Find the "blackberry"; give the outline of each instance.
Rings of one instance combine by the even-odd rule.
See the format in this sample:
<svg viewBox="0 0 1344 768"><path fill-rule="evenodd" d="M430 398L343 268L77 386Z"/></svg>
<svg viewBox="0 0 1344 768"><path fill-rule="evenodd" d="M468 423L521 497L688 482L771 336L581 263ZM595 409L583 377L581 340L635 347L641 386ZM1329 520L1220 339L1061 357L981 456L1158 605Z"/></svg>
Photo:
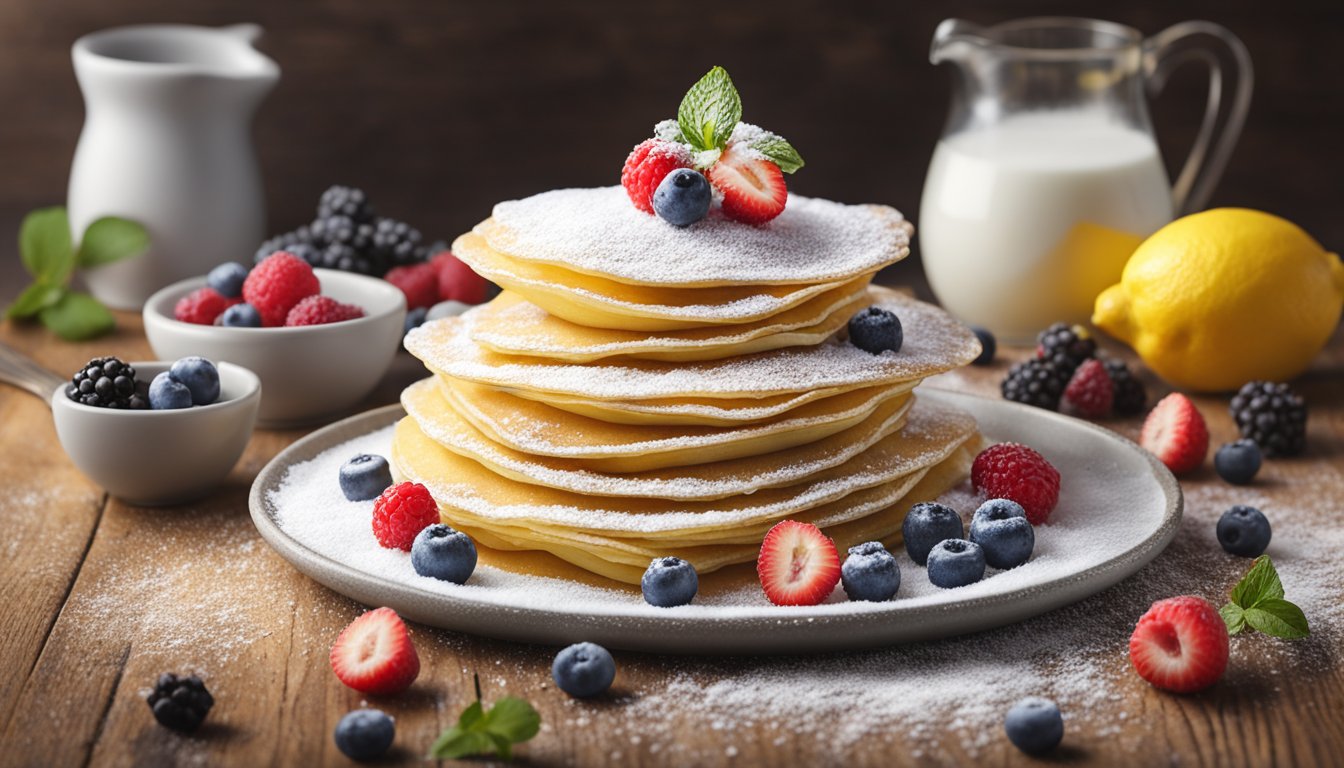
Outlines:
<svg viewBox="0 0 1344 768"><path fill-rule="evenodd" d="M384 273L381 260L369 256L350 245L342 243L330 243L320 253L315 266L374 276L379 276Z"/></svg>
<svg viewBox="0 0 1344 768"><path fill-rule="evenodd" d="M357 223L352 219L343 215L332 215L314 220L309 227L316 241L323 244L347 244L353 247L357 232Z"/></svg>
<svg viewBox="0 0 1344 768"><path fill-rule="evenodd" d="M1057 410L1064 390L1071 376L1071 371L1063 371L1052 359L1032 358L1013 365L1008 374L1001 384L1001 393L1005 399L1051 410Z"/></svg>
<svg viewBox="0 0 1344 768"><path fill-rule="evenodd" d="M156 720L162 725L171 729L183 732L194 732L202 723L215 702L201 679L196 674L181 678L171 673L163 673L158 679L147 701Z"/></svg>
<svg viewBox="0 0 1344 768"><path fill-rule="evenodd" d="M1131 416L1143 413L1146 408L1147 394L1144 384L1136 378L1121 359L1110 358L1103 361L1107 372L1112 382L1114 395L1112 409L1116 415Z"/></svg>
<svg viewBox="0 0 1344 768"><path fill-rule="evenodd" d="M322 249L311 243L296 243L285 248L286 251L302 259L311 266L321 266Z"/></svg>
<svg viewBox="0 0 1344 768"><path fill-rule="evenodd" d="M315 245L315 238L309 227L304 226L294 230L277 236L267 240L261 244L254 256L254 262L259 263L276 251L284 250L292 252L294 248Z"/></svg>
<svg viewBox="0 0 1344 768"><path fill-rule="evenodd" d="M1291 391L1287 384L1258 381L1245 383L1231 401L1230 412L1237 424L1242 437L1255 441L1268 457L1298 455L1305 448L1307 409L1302 398Z"/></svg>
<svg viewBox="0 0 1344 768"><path fill-rule="evenodd" d="M1071 374L1086 360L1093 357L1096 351L1096 344L1087 329L1079 325L1070 325L1057 321L1039 334L1037 353L1038 357L1052 361L1058 368Z"/></svg>
<svg viewBox="0 0 1344 768"><path fill-rule="evenodd" d="M118 409L148 409L148 400L137 388L135 368L115 357L102 357L93 359L73 375L70 384L66 386L66 394L69 399L91 406Z"/></svg>
<svg viewBox="0 0 1344 768"><path fill-rule="evenodd" d="M317 218L322 219L337 215L348 217L358 223L371 222L374 218L374 211L364 191L358 188L333 185L321 195L317 210Z"/></svg>
<svg viewBox="0 0 1344 768"><path fill-rule="evenodd" d="M375 224L372 239L373 252L383 258L388 269L425 261L428 255L428 248L422 242L422 236L420 232L406 223L387 218L378 218Z"/></svg>

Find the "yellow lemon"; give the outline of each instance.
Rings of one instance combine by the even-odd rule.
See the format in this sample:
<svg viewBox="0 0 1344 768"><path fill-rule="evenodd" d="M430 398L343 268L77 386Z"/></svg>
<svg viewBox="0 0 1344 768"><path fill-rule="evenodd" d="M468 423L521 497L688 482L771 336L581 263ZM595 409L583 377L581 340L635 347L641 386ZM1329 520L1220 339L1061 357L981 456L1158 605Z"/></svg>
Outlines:
<svg viewBox="0 0 1344 768"><path fill-rule="evenodd" d="M1293 223L1260 211L1226 208L1189 215L1167 225L1145 240L1126 263L1120 282L1103 291L1096 299L1092 323L1130 345L1159 376L1180 387L1198 391L1226 391L1252 380L1285 381L1302 372L1329 339L1339 321L1344 299L1344 264Z"/></svg>

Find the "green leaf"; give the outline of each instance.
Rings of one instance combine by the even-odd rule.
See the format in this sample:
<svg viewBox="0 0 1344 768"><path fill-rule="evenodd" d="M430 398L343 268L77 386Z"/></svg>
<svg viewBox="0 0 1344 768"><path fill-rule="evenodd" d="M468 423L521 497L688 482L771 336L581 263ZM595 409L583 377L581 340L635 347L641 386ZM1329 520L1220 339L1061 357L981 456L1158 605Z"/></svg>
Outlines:
<svg viewBox="0 0 1344 768"><path fill-rule="evenodd" d="M493 754L496 750L494 739L487 733L480 731L467 731L458 726L453 726L443 732L431 747L427 759L455 759L467 756Z"/></svg>
<svg viewBox="0 0 1344 768"><path fill-rule="evenodd" d="M495 750L501 760L508 761L512 761L512 752L511 748L512 744L506 737L493 733L487 732L487 734L494 744Z"/></svg>
<svg viewBox="0 0 1344 768"><path fill-rule="evenodd" d="M1256 630L1265 634L1284 639L1295 639L1305 637L1310 633L1306 617L1300 608L1289 601L1279 598L1266 598L1245 611L1246 623Z"/></svg>
<svg viewBox="0 0 1344 768"><path fill-rule="evenodd" d="M116 217L104 217L96 220L85 230L78 250L77 263L82 268L97 267L128 258L141 255L149 248L149 236L144 227L133 221Z"/></svg>
<svg viewBox="0 0 1344 768"><path fill-rule="evenodd" d="M465 709L459 717L458 727L465 729L472 729L484 716L483 708L479 699Z"/></svg>
<svg viewBox="0 0 1344 768"><path fill-rule="evenodd" d="M89 339L110 331L115 326L115 319L107 309L95 299L87 294L76 292L65 292L57 302L41 310L38 317L44 324L62 338L69 341L77 341Z"/></svg>
<svg viewBox="0 0 1344 768"><path fill-rule="evenodd" d="M526 741L536 736L540 728L541 718L535 709L525 700L510 696L499 699L484 717L484 728L489 732L503 737L514 743Z"/></svg>
<svg viewBox="0 0 1344 768"><path fill-rule="evenodd" d="M1280 579L1269 557L1262 555L1256 559L1248 572L1233 589L1230 596L1231 601L1244 609L1251 608L1264 599L1284 598L1284 591Z"/></svg>
<svg viewBox="0 0 1344 768"><path fill-rule="evenodd" d="M778 166L785 173L792 174L804 166L804 161L795 149L784 138L769 132L763 132L762 136L751 142L749 146L763 154Z"/></svg>
<svg viewBox="0 0 1344 768"><path fill-rule="evenodd" d="M741 118L742 111L740 97L727 72L721 67L715 66L686 93L679 107L677 120L686 142L696 149L705 150L725 147L730 136Z"/></svg>
<svg viewBox="0 0 1344 768"><path fill-rule="evenodd" d="M19 246L22 260L29 273L39 281L52 285L64 285L68 280L75 266L75 261L67 212L63 207L50 207L32 211L24 219L20 227Z"/></svg>
<svg viewBox="0 0 1344 768"><path fill-rule="evenodd" d="M1245 626L1245 614L1241 607L1230 602L1221 607L1219 611L1227 627L1228 635L1235 635L1241 632Z"/></svg>
<svg viewBox="0 0 1344 768"><path fill-rule="evenodd" d="M10 318L25 318L33 316L41 310L53 305L59 301L65 292L65 288L61 286L49 285L42 282L34 282L25 289L6 310L6 316Z"/></svg>

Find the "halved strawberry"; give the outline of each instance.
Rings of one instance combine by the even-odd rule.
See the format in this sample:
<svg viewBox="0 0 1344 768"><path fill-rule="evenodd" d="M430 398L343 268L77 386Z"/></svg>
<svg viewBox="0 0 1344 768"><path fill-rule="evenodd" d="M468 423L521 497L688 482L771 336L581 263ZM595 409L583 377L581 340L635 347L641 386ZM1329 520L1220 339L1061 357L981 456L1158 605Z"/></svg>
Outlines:
<svg viewBox="0 0 1344 768"><path fill-rule="evenodd" d="M330 659L333 671L342 682L355 690L374 695L387 695L399 693L409 687L419 674L420 662L404 623L391 608L382 607L365 613L354 620L341 632L331 650Z"/></svg>
<svg viewBox="0 0 1344 768"><path fill-rule="evenodd" d="M764 593L775 605L816 605L824 601L833 591L841 576L841 562L834 542L813 525L785 519L767 531L756 565Z"/></svg>
<svg viewBox="0 0 1344 768"><path fill-rule="evenodd" d="M773 219L784 210L787 198L787 189L783 174L778 165L748 147L729 144L718 160L706 173L711 184L722 193L722 212L729 218L749 224L761 224Z"/></svg>
<svg viewBox="0 0 1344 768"><path fill-rule="evenodd" d="M1212 604L1200 597L1180 596L1157 601L1139 620L1129 643L1131 662L1141 677L1158 688L1180 693L1203 690L1218 681L1226 669L1229 653L1229 640L1225 622Z"/></svg>
<svg viewBox="0 0 1344 768"><path fill-rule="evenodd" d="M1204 461L1209 446L1209 434L1203 417L1191 401L1184 394L1172 393L1158 402L1148 415L1141 430L1140 445L1158 458L1175 474L1181 474L1199 467Z"/></svg>

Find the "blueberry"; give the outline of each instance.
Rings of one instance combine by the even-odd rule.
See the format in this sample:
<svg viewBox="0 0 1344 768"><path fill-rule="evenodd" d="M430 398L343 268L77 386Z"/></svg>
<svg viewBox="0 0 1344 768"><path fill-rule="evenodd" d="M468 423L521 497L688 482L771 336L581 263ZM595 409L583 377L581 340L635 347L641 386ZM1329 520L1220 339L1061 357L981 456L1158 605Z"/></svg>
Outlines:
<svg viewBox="0 0 1344 768"><path fill-rule="evenodd" d="M606 649L593 643L584 642L569 646L558 653L552 665L552 675L557 685L569 695L578 698L592 697L604 692L612 685L616 672L614 659Z"/></svg>
<svg viewBox="0 0 1344 768"><path fill-rule="evenodd" d="M841 570L843 589L850 600L880 602L891 599L896 593L900 584L900 572L895 558L880 542L870 541L850 548Z"/></svg>
<svg viewBox="0 0 1344 768"><path fill-rule="evenodd" d="M352 760L361 761L373 760L385 754L393 742L395 735L395 724L390 716L378 709L363 709L350 712L339 721L334 732L334 740L339 750Z"/></svg>
<svg viewBox="0 0 1344 768"><path fill-rule="evenodd" d="M684 168L671 171L660 183L653 194L652 203L655 213L666 221L678 227L686 227L704 218L709 210L712 195L709 183L703 174L691 169Z"/></svg>
<svg viewBox="0 0 1344 768"><path fill-rule="evenodd" d="M405 317L403 329L403 336L423 324L426 320L429 309L424 307L417 307L408 311Z"/></svg>
<svg viewBox="0 0 1344 768"><path fill-rule="evenodd" d="M233 298L241 295L243 283L248 275L248 269L242 264L235 262L226 262L215 267L208 273L206 281L208 286L225 297Z"/></svg>
<svg viewBox="0 0 1344 768"><path fill-rule="evenodd" d="M1216 536L1225 551L1231 554L1246 557L1257 557L1265 551L1271 539L1271 528L1267 519L1259 509L1249 506L1237 505L1228 509L1220 518L1216 526Z"/></svg>
<svg viewBox="0 0 1344 768"><path fill-rule="evenodd" d="M163 372L156 375L149 385L149 399L150 407L155 410L167 410L188 408L192 406L192 397L188 388L181 382L173 378L169 372Z"/></svg>
<svg viewBox="0 0 1344 768"><path fill-rule="evenodd" d="M376 498L393 483L388 460L381 456L370 454L358 454L343 464L339 471L339 482L341 490L347 499L353 501L362 501Z"/></svg>
<svg viewBox="0 0 1344 768"><path fill-rule="evenodd" d="M1258 445L1253 439L1239 439L1231 443L1225 444L1216 451L1214 463L1217 473L1227 482L1239 485L1249 484L1262 465L1262 455Z"/></svg>
<svg viewBox="0 0 1344 768"><path fill-rule="evenodd" d="M229 327L247 327L256 328L262 326L262 319L255 307L247 303L239 303L225 309L216 320L217 325Z"/></svg>
<svg viewBox="0 0 1344 768"><path fill-rule="evenodd" d="M196 405L207 405L215 402L220 396L220 380L218 371L212 362L202 357L195 356L178 359L171 367L170 376L185 385L191 394L192 403Z"/></svg>
<svg viewBox="0 0 1344 768"><path fill-rule="evenodd" d="M672 607L690 603L698 591L698 576L696 570L689 562L677 557L661 557L652 559L641 580L641 586L644 599L648 604L660 607Z"/></svg>
<svg viewBox="0 0 1344 768"><path fill-rule="evenodd" d="M848 332L851 343L858 348L873 354L879 354L885 351L898 352L903 344L903 330L899 319L894 313L874 306L870 306L851 317L848 324Z"/></svg>
<svg viewBox="0 0 1344 768"><path fill-rule="evenodd" d="M982 353L970 364L978 366L987 366L993 363L996 352L996 340L993 334L987 329L977 326L972 326L971 329L979 340L982 347Z"/></svg>
<svg viewBox="0 0 1344 768"><path fill-rule="evenodd" d="M1025 563L1031 555L1034 545L1034 529L1026 517L1024 508L1016 502L1006 499L991 499L980 506L973 515L969 531L969 540L980 545L987 565L999 569L1009 569Z"/></svg>
<svg viewBox="0 0 1344 768"><path fill-rule="evenodd" d="M1040 755L1053 749L1061 742L1064 731L1062 716L1058 707L1053 701L1038 697L1028 697L1021 700L1010 709L1005 717L1004 726L1008 738L1017 748L1030 755Z"/></svg>
<svg viewBox="0 0 1344 768"><path fill-rule="evenodd" d="M470 537L444 524L434 524L423 529L414 539L411 551L411 563L417 574L459 584L465 583L472 573L477 563L477 550Z"/></svg>
<svg viewBox="0 0 1344 768"><path fill-rule="evenodd" d="M942 588L955 588L975 583L983 578L986 565L984 552L979 544L961 539L947 539L936 545L929 553L927 564L928 577L931 583Z"/></svg>
<svg viewBox="0 0 1344 768"><path fill-rule="evenodd" d="M947 539L961 539L964 534L963 524L959 515L952 509L944 505L932 502L923 502L913 506L907 514L902 526L902 533L908 555L918 565L925 566L930 550L938 543Z"/></svg>

